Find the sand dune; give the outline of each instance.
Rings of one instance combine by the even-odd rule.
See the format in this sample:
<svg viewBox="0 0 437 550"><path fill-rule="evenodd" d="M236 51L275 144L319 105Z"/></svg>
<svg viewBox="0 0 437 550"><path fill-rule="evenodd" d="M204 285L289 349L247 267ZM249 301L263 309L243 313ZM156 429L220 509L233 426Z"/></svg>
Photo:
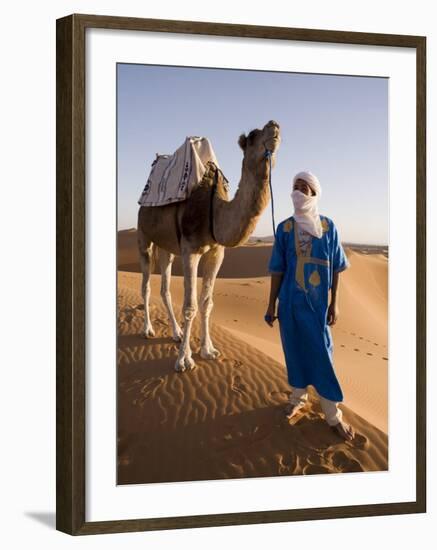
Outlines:
<svg viewBox="0 0 437 550"><path fill-rule="evenodd" d="M136 273L119 273L118 297L119 317L118 403L119 409L118 484L281 475L385 470L388 466L387 449L387 259L381 255L366 255L347 250L352 267L342 275L339 323L333 328L336 367L345 395L345 405L341 405L346 420L353 424L358 434L353 443L344 443L325 423L317 400L313 394L300 420L293 427L284 421L283 407L289 392L277 326L271 330L263 321L269 285L264 258L270 256L270 245L252 245L230 251L235 256L226 269L233 270L234 278L219 278L215 288L212 337L222 354L216 361L205 361L198 356L199 340L198 321L194 327L193 338L194 358L198 366L192 373L177 374L173 369L178 346L171 340L165 312L159 298L159 276L152 276L152 317L157 336L149 341L140 337L144 309L139 292L141 276ZM173 300L179 317L183 286L182 277L174 277L172 283ZM118 265L127 265L131 251L120 248ZM255 260L246 260L254 250L258 255ZM243 266L246 270L244 277L240 274Z"/></svg>
<svg viewBox="0 0 437 550"><path fill-rule="evenodd" d="M226 249L225 259L219 273L219 278L237 278L261 277L266 275L266 269L271 253L271 243L249 243L243 247L233 248ZM137 235L136 230L124 230L118 232L118 254L117 263L119 271L136 272L140 272L140 270L137 247ZM183 276L181 260L177 256L173 265L173 274L177 276ZM202 274L202 260L199 267L199 274ZM158 265L155 270L155 273L159 273Z"/></svg>
<svg viewBox="0 0 437 550"><path fill-rule="evenodd" d="M340 319L333 329L335 366L345 395L345 402L355 411L384 432L388 432L388 360L387 337L387 259L375 258L348 251L351 268L341 275L340 302ZM218 279L215 288L212 320L284 366L284 361L278 327L272 329L266 325L263 319L266 307L270 282L268 277L254 277L247 279ZM174 276L172 280L172 294L179 316L183 293L183 277ZM140 287L141 276L135 273L124 273L122 286L128 286L137 292ZM160 276L152 275L152 296L159 297ZM239 249L241 263L244 263L245 247ZM233 269L239 269L240 262L236 262Z"/></svg>

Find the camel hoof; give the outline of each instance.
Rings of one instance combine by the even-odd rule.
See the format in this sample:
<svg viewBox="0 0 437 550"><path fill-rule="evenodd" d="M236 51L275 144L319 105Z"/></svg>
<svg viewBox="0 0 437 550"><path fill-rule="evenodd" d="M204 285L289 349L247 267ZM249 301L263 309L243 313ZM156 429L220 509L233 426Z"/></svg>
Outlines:
<svg viewBox="0 0 437 550"><path fill-rule="evenodd" d="M178 359L175 364L175 368L174 366L176 372L183 372L193 370L197 366L192 358L184 357L182 359Z"/></svg>
<svg viewBox="0 0 437 550"><path fill-rule="evenodd" d="M215 359L219 357L220 355L220 351L214 348L211 348L207 349L202 349L200 353L201 357L205 359Z"/></svg>
<svg viewBox="0 0 437 550"><path fill-rule="evenodd" d="M184 362L182 361L177 360L175 364L174 369L177 372L184 372L186 369Z"/></svg>
<svg viewBox="0 0 437 550"><path fill-rule="evenodd" d="M184 361L185 366L186 370L194 370L196 366L195 362L194 361L191 357L186 357Z"/></svg>
<svg viewBox="0 0 437 550"><path fill-rule="evenodd" d="M172 337L173 341L177 342L181 342L182 340L183 335L182 331L179 333L175 334L174 333Z"/></svg>
<svg viewBox="0 0 437 550"><path fill-rule="evenodd" d="M152 327L147 329L143 330L142 335L146 339L155 337L155 333Z"/></svg>

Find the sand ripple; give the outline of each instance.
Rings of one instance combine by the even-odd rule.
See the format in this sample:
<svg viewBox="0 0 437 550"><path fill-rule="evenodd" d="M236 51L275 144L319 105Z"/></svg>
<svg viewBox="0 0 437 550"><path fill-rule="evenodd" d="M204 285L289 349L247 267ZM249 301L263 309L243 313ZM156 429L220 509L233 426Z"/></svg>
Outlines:
<svg viewBox="0 0 437 550"><path fill-rule="evenodd" d="M325 422L317 400L311 391L309 403L293 426L286 422L283 410L289 391L284 366L218 325L212 325L212 338L221 355L217 360L203 360L199 353L199 324L195 323L193 333L193 357L199 367L188 373L176 373L173 369L179 346L171 338L164 310L159 301L152 299L152 316L156 337L146 340L140 336L144 312L138 292L134 286L120 284L118 299L118 428L118 484L292 475L306 475L387 470L387 435L343 406L345 420L352 423L358 435L352 443L345 443Z"/></svg>

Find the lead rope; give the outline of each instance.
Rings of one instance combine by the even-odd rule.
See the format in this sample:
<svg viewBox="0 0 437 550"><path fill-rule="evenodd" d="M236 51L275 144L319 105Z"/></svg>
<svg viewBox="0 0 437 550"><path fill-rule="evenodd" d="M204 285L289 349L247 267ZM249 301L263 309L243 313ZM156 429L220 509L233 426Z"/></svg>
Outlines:
<svg viewBox="0 0 437 550"><path fill-rule="evenodd" d="M210 198L210 232L212 237L215 242L217 242L214 232L213 206L214 202L214 197L217 189L218 181L218 169L219 168L214 165L215 172L214 172L212 188Z"/></svg>
<svg viewBox="0 0 437 550"><path fill-rule="evenodd" d="M269 184L271 196L271 211L272 217L273 233L275 239L276 237L276 226L274 216L274 201L273 194L271 176L272 178L272 152L266 149L265 156L269 161Z"/></svg>
<svg viewBox="0 0 437 550"><path fill-rule="evenodd" d="M271 205L272 221L274 238L276 239L275 221L274 216L274 203L272 185L271 179L272 169L272 152L266 149L265 154L265 158L269 159L269 184L271 196ZM263 317L267 323L272 324L274 320L279 317L273 317L267 314Z"/></svg>

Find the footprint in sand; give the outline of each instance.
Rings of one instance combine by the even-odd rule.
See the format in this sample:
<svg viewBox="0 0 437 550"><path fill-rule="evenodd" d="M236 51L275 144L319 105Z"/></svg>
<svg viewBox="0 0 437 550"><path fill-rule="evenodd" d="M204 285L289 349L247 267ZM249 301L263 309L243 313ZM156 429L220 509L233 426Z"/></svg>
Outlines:
<svg viewBox="0 0 437 550"><path fill-rule="evenodd" d="M345 348L345 346L346 345L342 344L339 346Z"/></svg>
<svg viewBox="0 0 437 550"><path fill-rule="evenodd" d="M388 361L388 358L383 356L382 359Z"/></svg>
<svg viewBox="0 0 437 550"><path fill-rule="evenodd" d="M356 352L359 352L360 350L356 348L354 348L355 353Z"/></svg>
<svg viewBox="0 0 437 550"><path fill-rule="evenodd" d="M362 450L365 450L369 448L369 442L368 438L361 434L357 433L355 433L354 439L351 441L346 441L345 444L349 447Z"/></svg>
<svg viewBox="0 0 437 550"><path fill-rule="evenodd" d="M331 456L331 461L334 467L341 472L347 473L350 472L360 472L364 471L362 467L358 461L352 458L349 454L341 450L339 450L334 452Z"/></svg>
<svg viewBox="0 0 437 550"><path fill-rule="evenodd" d="M369 352L365 353L369 356L373 356L373 354Z"/></svg>
<svg viewBox="0 0 437 550"><path fill-rule="evenodd" d="M245 394L247 389L245 385L242 383L241 378L240 376L236 376L232 378L232 383L231 390L240 395L244 395Z"/></svg>
<svg viewBox="0 0 437 550"><path fill-rule="evenodd" d="M225 433L220 438L215 448L218 452L222 452L238 448L241 450L250 446L251 445L262 441L270 436L272 432L271 425L264 425L256 426L249 431L251 432L244 434L243 432L236 430L236 426L229 425L225 427ZM213 438L213 443L217 442L217 438Z"/></svg>

